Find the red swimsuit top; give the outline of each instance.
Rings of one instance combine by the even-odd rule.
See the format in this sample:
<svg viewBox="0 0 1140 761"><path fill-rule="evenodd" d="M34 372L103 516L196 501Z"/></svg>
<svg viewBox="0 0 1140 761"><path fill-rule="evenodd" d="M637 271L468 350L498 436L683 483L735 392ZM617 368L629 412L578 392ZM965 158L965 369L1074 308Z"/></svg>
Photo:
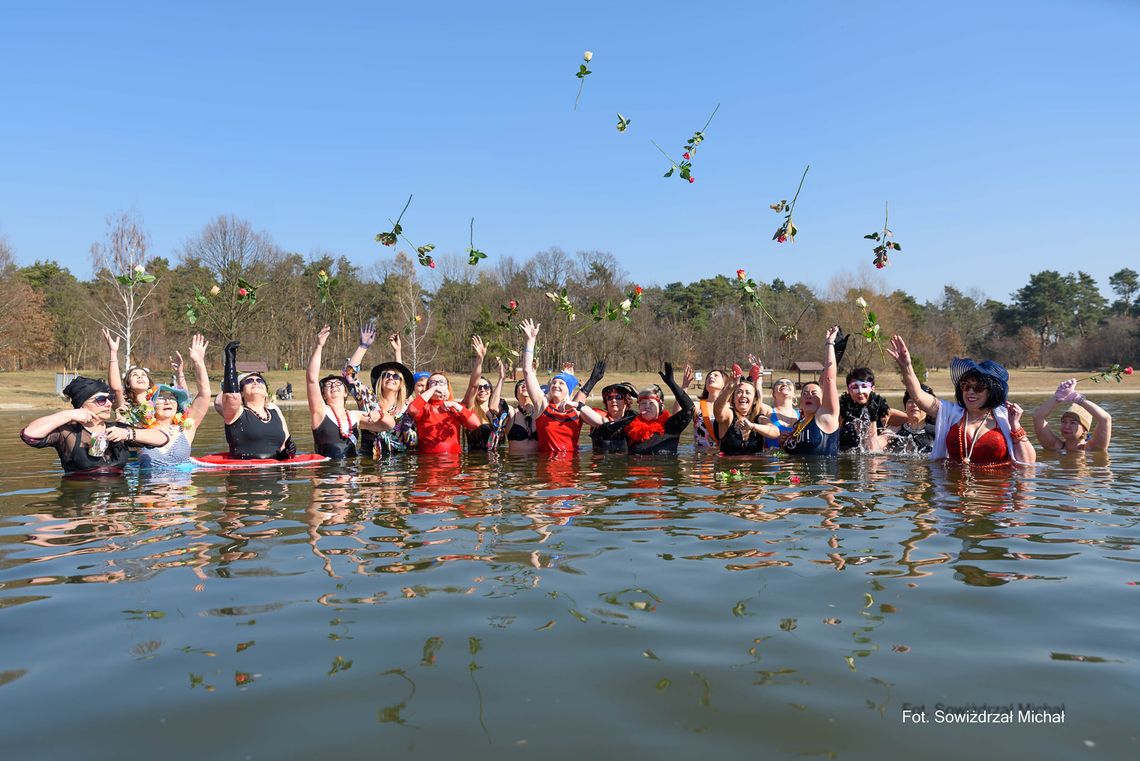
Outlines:
<svg viewBox="0 0 1140 761"><path fill-rule="evenodd" d="M1007 464L1012 460L1004 437L998 427L986 431L977 440L970 455L970 464L976 466L991 466ZM948 459L953 462L964 462L966 450L969 450L969 442L963 434L963 421L959 421L949 429L946 442Z"/></svg>
<svg viewBox="0 0 1140 761"><path fill-rule="evenodd" d="M576 452L583 422L577 411L573 409L562 412L556 411L549 403L535 421L538 443L538 450L545 453L568 452Z"/></svg>
<svg viewBox="0 0 1140 761"><path fill-rule="evenodd" d="M448 410L440 400L425 401L418 395L408 407L408 412L415 421L418 438L417 452L421 454L458 454L462 452L459 435L459 431L465 427L470 429L478 426L478 419L471 411L461 406L459 410Z"/></svg>

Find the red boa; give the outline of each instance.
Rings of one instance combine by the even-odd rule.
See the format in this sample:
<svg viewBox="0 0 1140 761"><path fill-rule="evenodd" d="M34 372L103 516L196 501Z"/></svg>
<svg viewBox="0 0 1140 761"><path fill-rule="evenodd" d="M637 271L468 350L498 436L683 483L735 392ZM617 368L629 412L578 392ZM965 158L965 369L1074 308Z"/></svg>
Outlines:
<svg viewBox="0 0 1140 761"><path fill-rule="evenodd" d="M639 416L635 417L626 427L626 437L628 442L636 444L646 441L655 436L664 434L664 425L669 417L668 411L662 410L658 417L652 421L646 422Z"/></svg>

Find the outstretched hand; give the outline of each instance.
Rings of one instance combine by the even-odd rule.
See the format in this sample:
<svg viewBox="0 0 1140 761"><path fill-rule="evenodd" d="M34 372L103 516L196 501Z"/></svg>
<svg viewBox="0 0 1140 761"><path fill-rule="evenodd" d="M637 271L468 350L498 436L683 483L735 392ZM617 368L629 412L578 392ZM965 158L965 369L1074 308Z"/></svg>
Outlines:
<svg viewBox="0 0 1140 761"><path fill-rule="evenodd" d="M695 378L695 372L693 366L687 363L684 368L681 385L682 389L688 389L694 380Z"/></svg>
<svg viewBox="0 0 1140 761"><path fill-rule="evenodd" d="M396 352L401 352L402 344L401 333L395 332L390 334L388 339L390 347Z"/></svg>
<svg viewBox="0 0 1140 761"><path fill-rule="evenodd" d="M230 342L225 346L224 351L226 354L230 354L235 353L238 348L240 348L241 342L236 340Z"/></svg>
<svg viewBox="0 0 1140 761"><path fill-rule="evenodd" d="M527 318L520 323L520 328L529 341L535 340L539 332L540 327L540 323L536 323L533 319Z"/></svg>
<svg viewBox="0 0 1140 761"><path fill-rule="evenodd" d="M471 341L472 347L476 356L480 360L484 360L486 352L486 347L481 337L477 335L473 335Z"/></svg>
<svg viewBox="0 0 1140 761"><path fill-rule="evenodd" d="M902 336L896 334L892 337L889 345L885 350L887 354L893 358L901 369L905 370L911 366L911 356L909 351Z"/></svg>
<svg viewBox="0 0 1140 761"><path fill-rule="evenodd" d="M114 334L107 328L102 327L101 332L107 344L108 348L113 356L117 353L120 343L120 338Z"/></svg>
<svg viewBox="0 0 1140 761"><path fill-rule="evenodd" d="M182 355L176 350L174 355L169 357L171 368L175 375L178 375L182 373L184 362Z"/></svg>
<svg viewBox="0 0 1140 761"><path fill-rule="evenodd" d="M674 370L671 362L667 361L663 363L663 370L659 373L659 377L668 385L672 387L674 380Z"/></svg>
<svg viewBox="0 0 1140 761"><path fill-rule="evenodd" d="M598 360L594 365L588 380L588 385L591 388L604 377L606 366L606 362L603 360Z"/></svg>
<svg viewBox="0 0 1140 761"><path fill-rule="evenodd" d="M325 324L316 335L316 346L323 348L331 332L331 325Z"/></svg>
<svg viewBox="0 0 1140 761"><path fill-rule="evenodd" d="M375 319L372 319L362 325L360 329L360 345L369 349L375 340L377 331Z"/></svg>
<svg viewBox="0 0 1140 761"><path fill-rule="evenodd" d="M1054 397L1057 402L1071 402L1076 395L1076 379L1068 379L1059 384L1055 392Z"/></svg>
<svg viewBox="0 0 1140 761"><path fill-rule="evenodd" d="M204 363L206 350L209 344L201 334L195 334L192 338L189 353L190 359L196 363Z"/></svg>

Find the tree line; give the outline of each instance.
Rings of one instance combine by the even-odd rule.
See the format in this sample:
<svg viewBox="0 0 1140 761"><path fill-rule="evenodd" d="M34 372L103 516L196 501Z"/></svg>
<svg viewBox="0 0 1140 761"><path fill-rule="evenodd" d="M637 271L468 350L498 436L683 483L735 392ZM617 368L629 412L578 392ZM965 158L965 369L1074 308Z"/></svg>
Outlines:
<svg viewBox="0 0 1140 761"><path fill-rule="evenodd" d="M1133 364L1140 353L1140 274L1124 267L1108 279L1116 301L1109 303L1088 273L1037 272L1004 303L946 285L938 299L921 303L903 290L886 291L869 274L862 280L838 279L823 292L757 271L755 294L743 292L743 279L717 275L687 283L636 284L610 252L546 249L521 262L509 256L487 259L475 267L459 256L440 256L429 284L422 276L428 272L402 251L380 250L377 263L364 269L333 253L300 254L283 250L244 220L225 215L212 220L169 258L153 255L142 221L130 213L109 218L105 238L91 246L93 277L84 281L52 259L18 267L8 243L0 240L0 370L97 368L107 360L99 328L105 324L124 336L130 363L160 368L175 349L185 349L193 332L202 332L218 347L230 340L242 340L242 359L264 360L271 369L305 366L317 328L328 322L333 329L325 357L349 356L357 344L359 325L375 318L381 336L369 360L389 356L385 334L400 333L405 362L414 369L466 370L471 360L470 335L482 335L493 354L515 362L521 343L517 320L530 316L543 324L537 360L541 368L554 368L569 360L582 368L604 358L613 370L648 371L668 360L704 368L722 367L756 353L769 367L786 368L795 360L818 360L825 327L837 322L853 333L844 366L891 367L876 345L859 337L866 320L855 299L864 297L885 333L906 334L917 362L929 367L946 366L952 356L992 357L1010 366L1102 367L1116 362ZM622 303L640 286L640 304Z"/></svg>

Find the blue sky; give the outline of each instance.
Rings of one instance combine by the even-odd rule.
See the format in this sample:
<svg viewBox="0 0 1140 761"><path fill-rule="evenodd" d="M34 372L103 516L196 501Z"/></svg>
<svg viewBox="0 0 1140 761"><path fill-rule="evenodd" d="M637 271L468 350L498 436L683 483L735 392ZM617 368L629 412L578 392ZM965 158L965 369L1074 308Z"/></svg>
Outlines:
<svg viewBox="0 0 1140 761"><path fill-rule="evenodd" d="M1136 82L1140 3L1127 0L1022 0L947 3L786 2L694 3L196 3L192 4L47 2L0 6L0 157L0 227L21 264L52 257L87 277L90 245L104 236L106 215L126 208L143 216L156 254L169 256L218 214L236 214L292 252L330 251L365 266L393 254L372 239L415 193L404 227L415 243L434 242L441 252L462 252L474 215L477 248L519 260L546 248L609 251L642 284L694 280L743 267L759 279L781 278L824 288L835 278L866 278L932 300L947 283L1003 299L1041 269L1088 270L1108 293L1107 277L1122 267L1140 268L1133 223L1140 194L1140 90ZM660 177L668 166L649 139L676 153L719 102L722 106L694 163L695 184ZM780 220L767 204L791 196L805 164L812 165L796 210L800 234L794 247L769 240ZM884 200L903 250L883 272L873 270L866 234L881 225ZM578 82L573 75L586 48L595 53L579 109L571 111ZM618 111L633 120L626 134L615 131Z"/></svg>

